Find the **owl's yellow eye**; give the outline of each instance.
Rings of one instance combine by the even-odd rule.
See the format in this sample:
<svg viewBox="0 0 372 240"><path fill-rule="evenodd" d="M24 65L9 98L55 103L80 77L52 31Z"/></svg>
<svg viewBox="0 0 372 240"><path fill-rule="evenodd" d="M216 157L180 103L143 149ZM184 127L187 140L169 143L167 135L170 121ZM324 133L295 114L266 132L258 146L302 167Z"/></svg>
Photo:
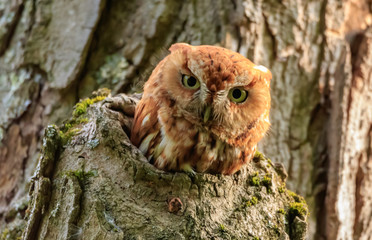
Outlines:
<svg viewBox="0 0 372 240"><path fill-rule="evenodd" d="M246 100L248 96L248 92L242 88L234 88L230 90L228 94L228 98L233 102L237 103L241 103L245 101Z"/></svg>
<svg viewBox="0 0 372 240"><path fill-rule="evenodd" d="M186 75L182 75L182 83L186 88L194 90L198 89L200 87L200 83L195 77Z"/></svg>

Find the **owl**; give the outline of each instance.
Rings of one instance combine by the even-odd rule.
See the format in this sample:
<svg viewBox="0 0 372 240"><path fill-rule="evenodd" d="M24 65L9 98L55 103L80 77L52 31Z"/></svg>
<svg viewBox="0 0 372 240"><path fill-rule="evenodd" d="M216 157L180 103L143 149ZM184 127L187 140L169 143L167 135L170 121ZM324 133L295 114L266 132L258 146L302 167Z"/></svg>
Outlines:
<svg viewBox="0 0 372 240"><path fill-rule="evenodd" d="M270 83L272 75L268 69L262 66L257 66L241 55L225 48L205 45L201 46L193 46L183 43L178 43L170 46L170 54L158 64L145 84L142 98L136 107L131 132L131 140L156 168L166 171L178 171L208 173L233 174L252 159L258 143L269 129L270 93Z"/></svg>

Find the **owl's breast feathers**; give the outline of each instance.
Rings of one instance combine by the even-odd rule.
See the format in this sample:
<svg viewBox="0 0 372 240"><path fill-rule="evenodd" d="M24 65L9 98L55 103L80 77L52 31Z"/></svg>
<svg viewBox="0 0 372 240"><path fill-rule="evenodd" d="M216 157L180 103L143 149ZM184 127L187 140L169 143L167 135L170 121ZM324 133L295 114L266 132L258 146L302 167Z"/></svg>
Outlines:
<svg viewBox="0 0 372 240"><path fill-rule="evenodd" d="M210 131L194 125L183 117L175 117L176 114L167 106L159 106L153 97L148 97L141 100L137 106L131 136L131 140L149 160L155 167L167 171L188 171L193 170L200 172L232 174L239 170L241 166L250 161L256 149L256 145L248 145L243 148L231 145L225 141L220 139Z"/></svg>

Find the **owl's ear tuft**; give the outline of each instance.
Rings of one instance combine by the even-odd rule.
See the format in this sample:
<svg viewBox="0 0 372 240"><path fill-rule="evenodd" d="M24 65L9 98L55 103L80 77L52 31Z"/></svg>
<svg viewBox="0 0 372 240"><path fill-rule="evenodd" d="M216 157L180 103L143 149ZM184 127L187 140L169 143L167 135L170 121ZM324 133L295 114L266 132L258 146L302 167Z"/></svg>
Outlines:
<svg viewBox="0 0 372 240"><path fill-rule="evenodd" d="M186 50L191 49L192 46L186 43L176 43L172 45L171 46L169 49L170 52L173 52L179 50Z"/></svg>
<svg viewBox="0 0 372 240"><path fill-rule="evenodd" d="M271 81L272 77L272 75L270 71L271 70L269 70L265 67L261 65L257 66L254 66L253 69L260 71L261 74L259 75L263 76L266 81Z"/></svg>

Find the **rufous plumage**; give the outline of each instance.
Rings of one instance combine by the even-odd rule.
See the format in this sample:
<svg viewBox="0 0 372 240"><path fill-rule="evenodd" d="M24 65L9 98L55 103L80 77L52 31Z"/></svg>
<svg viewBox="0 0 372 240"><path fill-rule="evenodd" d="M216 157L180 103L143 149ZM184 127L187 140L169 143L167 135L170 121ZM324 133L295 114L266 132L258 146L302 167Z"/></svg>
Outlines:
<svg viewBox="0 0 372 240"><path fill-rule="evenodd" d="M157 65L144 87L143 96L136 108L131 133L131 141L136 145L155 167L167 171L191 171L211 173L233 174L252 159L256 150L257 144L269 129L270 93L270 82L272 77L270 71L265 67L256 65L240 54L221 47L209 46L193 46L183 43L178 43L170 47L170 54Z"/></svg>

